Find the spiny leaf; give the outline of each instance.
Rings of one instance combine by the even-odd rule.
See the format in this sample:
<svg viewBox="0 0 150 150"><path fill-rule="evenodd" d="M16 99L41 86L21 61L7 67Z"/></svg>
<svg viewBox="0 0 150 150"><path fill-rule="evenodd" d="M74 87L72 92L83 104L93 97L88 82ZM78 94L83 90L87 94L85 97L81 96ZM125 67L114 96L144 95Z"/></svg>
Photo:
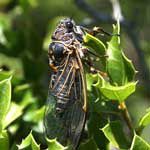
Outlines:
<svg viewBox="0 0 150 150"><path fill-rule="evenodd" d="M95 52L101 56L105 55L106 49L106 48L103 42L101 41L97 38L87 33L86 33L83 38L85 39L83 39L85 46L86 46L93 49Z"/></svg>
<svg viewBox="0 0 150 150"><path fill-rule="evenodd" d="M136 71L132 63L125 55L122 50L120 46L120 37L118 36L112 36L111 40L108 43L107 54L108 56L106 68L110 78L111 79L113 84L118 85L124 85L125 83L133 81ZM120 28L119 21L116 26L113 26L113 34L120 34Z"/></svg>
<svg viewBox="0 0 150 150"><path fill-rule="evenodd" d="M115 146L119 148L123 148L127 149L129 146L129 142L127 140L127 138L126 138L124 133L123 130L121 123L118 121L113 121L115 122L111 122L105 125L102 129L103 132L109 141Z"/></svg>
<svg viewBox="0 0 150 150"><path fill-rule="evenodd" d="M17 145L18 149L20 150L30 147L31 150L40 150L40 147L36 142L33 136L32 137L32 132L23 140L22 141L20 145Z"/></svg>
<svg viewBox="0 0 150 150"><path fill-rule="evenodd" d="M102 64L103 66L104 68L106 64L106 56L105 58L106 54L106 48L103 42L97 38L87 33L86 33L83 38L84 43L85 47L86 47L91 51L99 56Z"/></svg>
<svg viewBox="0 0 150 150"><path fill-rule="evenodd" d="M143 139L139 136L138 135L134 135L134 136L131 146L130 150L150 150L150 145Z"/></svg>
<svg viewBox="0 0 150 150"><path fill-rule="evenodd" d="M68 148L63 146L59 143L59 141L58 143L56 139L47 139L48 149L49 150L65 150Z"/></svg>
<svg viewBox="0 0 150 150"><path fill-rule="evenodd" d="M107 62L107 66L106 66L110 79L111 77L112 82L116 84L121 85L124 83L125 79L125 71L122 55L122 51L120 45L120 37L118 36L112 36L111 40L108 43L107 53L108 57ZM113 34L119 34L120 32L120 27L119 23L115 26L114 24L113 29Z"/></svg>
<svg viewBox="0 0 150 150"><path fill-rule="evenodd" d="M135 68L131 60L128 59L122 51L122 55L124 63L126 75L126 82L130 82L134 80L135 75L137 72L135 69Z"/></svg>
<svg viewBox="0 0 150 150"><path fill-rule="evenodd" d="M120 103L127 99L127 97L131 95L135 90L135 89L137 82L131 82L126 84L122 86L114 86L112 85L108 82L103 79L102 76L98 75L98 80L96 84L93 85L98 88L103 95L110 100L116 100L120 102Z"/></svg>
<svg viewBox="0 0 150 150"><path fill-rule="evenodd" d="M139 125L140 127L144 127L150 124L150 111L148 111L141 119L139 123Z"/></svg>
<svg viewBox="0 0 150 150"><path fill-rule="evenodd" d="M22 115L23 112L21 111L23 110L21 106L13 102L12 102L10 106L9 112L7 114L5 118L4 125L3 123L3 128L5 128L11 123L15 120Z"/></svg>

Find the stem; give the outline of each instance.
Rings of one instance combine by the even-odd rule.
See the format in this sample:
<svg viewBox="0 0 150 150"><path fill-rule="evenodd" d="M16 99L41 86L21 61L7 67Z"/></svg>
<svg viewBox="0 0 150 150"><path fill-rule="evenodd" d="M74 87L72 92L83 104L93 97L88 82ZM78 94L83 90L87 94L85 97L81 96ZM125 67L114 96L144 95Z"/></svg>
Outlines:
<svg viewBox="0 0 150 150"><path fill-rule="evenodd" d="M130 131L132 137L134 133L134 130L131 119L130 115L126 106L125 102L123 102L119 105L119 109L122 110L122 114L124 119L125 120L128 127Z"/></svg>

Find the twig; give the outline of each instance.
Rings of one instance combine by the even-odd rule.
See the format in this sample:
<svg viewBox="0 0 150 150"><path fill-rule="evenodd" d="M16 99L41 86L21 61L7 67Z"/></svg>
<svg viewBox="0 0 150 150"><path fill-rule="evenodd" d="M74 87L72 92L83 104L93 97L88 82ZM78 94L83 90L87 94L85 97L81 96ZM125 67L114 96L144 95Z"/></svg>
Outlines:
<svg viewBox="0 0 150 150"><path fill-rule="evenodd" d="M119 106L119 108L122 112L123 117L126 122L131 134L132 137L134 133L134 130L131 119L130 115L126 106L125 102L122 102Z"/></svg>

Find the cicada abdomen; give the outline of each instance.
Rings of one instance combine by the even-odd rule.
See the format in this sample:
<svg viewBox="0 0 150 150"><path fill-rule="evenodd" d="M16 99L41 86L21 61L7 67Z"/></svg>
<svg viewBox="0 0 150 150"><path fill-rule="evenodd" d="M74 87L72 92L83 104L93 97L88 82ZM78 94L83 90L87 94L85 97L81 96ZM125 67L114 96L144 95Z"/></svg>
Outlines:
<svg viewBox="0 0 150 150"><path fill-rule="evenodd" d="M77 38L81 39L82 35L75 25L73 21L69 19L65 19L60 22L57 28L52 37L52 43L50 44L49 55L49 64L52 69L51 74L51 79L49 89L47 102L46 106L45 119L44 118L45 129L47 137L51 139L56 138L61 144L65 145L72 145L72 148L75 149L77 148L82 131L84 127L86 115L86 86L83 67L82 65L81 58L83 56L81 40L80 42Z"/></svg>

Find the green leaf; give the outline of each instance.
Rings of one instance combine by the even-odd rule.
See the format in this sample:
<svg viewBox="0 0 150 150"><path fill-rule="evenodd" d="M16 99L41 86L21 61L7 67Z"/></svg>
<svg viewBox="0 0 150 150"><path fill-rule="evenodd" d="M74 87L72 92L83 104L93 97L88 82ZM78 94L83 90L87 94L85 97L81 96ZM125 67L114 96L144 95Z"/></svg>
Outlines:
<svg viewBox="0 0 150 150"><path fill-rule="evenodd" d="M95 75L87 73L86 76L87 90L90 91L92 90L93 83L97 81L97 75Z"/></svg>
<svg viewBox="0 0 150 150"><path fill-rule="evenodd" d="M0 81L2 81L2 80L10 78L12 76L14 72L12 71L0 71Z"/></svg>
<svg viewBox="0 0 150 150"><path fill-rule="evenodd" d="M103 132L107 138L112 144L118 148L127 149L129 146L129 142L127 140L125 135L123 131L123 127L122 129L123 125L118 121L113 121L115 122L111 122L105 125L102 129Z"/></svg>
<svg viewBox="0 0 150 150"><path fill-rule="evenodd" d="M28 149L28 148L31 150L40 150L40 147L36 142L33 136L32 137L32 132L23 140L22 141L20 145L17 145L17 146L19 150L24 149ZM29 148L29 147L30 147L31 148Z"/></svg>
<svg viewBox="0 0 150 150"><path fill-rule="evenodd" d="M145 140L144 142L144 138L143 140L140 136L136 135L134 135L134 136L131 146L130 150L150 150L150 146Z"/></svg>
<svg viewBox="0 0 150 150"><path fill-rule="evenodd" d="M112 37L109 43L108 41L107 56L108 54L107 64L106 68L110 78L112 80L113 84L122 85L123 85L127 82L129 82L133 81L136 71L132 63L125 55L122 50L120 46L120 37L118 36L112 36ZM120 32L120 28L119 21L116 26L113 26L113 34L119 34Z"/></svg>
<svg viewBox="0 0 150 150"><path fill-rule="evenodd" d="M49 150L65 150L68 148L63 146L58 142L55 140L57 139L52 139L51 141L51 139L47 139L48 149Z"/></svg>
<svg viewBox="0 0 150 150"><path fill-rule="evenodd" d="M1 135L0 138L0 149L3 150L9 150L9 138L6 130L3 130Z"/></svg>
<svg viewBox="0 0 150 150"><path fill-rule="evenodd" d="M89 140L84 143L83 143L79 146L78 150L98 150L98 148L94 140L93 139L89 139Z"/></svg>
<svg viewBox="0 0 150 150"><path fill-rule="evenodd" d="M26 121L31 122L35 122L36 123L43 120L43 118L45 111L45 107L44 106L42 107L41 108L36 110L32 110L26 113L23 119Z"/></svg>
<svg viewBox="0 0 150 150"><path fill-rule="evenodd" d="M20 103L19 104L22 108L26 108L29 104L33 103L37 100L36 99L33 95L32 91L29 89L25 92L24 91L23 97Z"/></svg>
<svg viewBox="0 0 150 150"><path fill-rule="evenodd" d="M139 123L139 125L140 127L144 127L150 124L150 111L148 111L141 119Z"/></svg>
<svg viewBox="0 0 150 150"><path fill-rule="evenodd" d="M128 59L122 51L122 55L125 67L126 77L126 81L129 82L134 80L135 75L137 72L135 69L135 68L131 60Z"/></svg>
<svg viewBox="0 0 150 150"><path fill-rule="evenodd" d="M83 38L83 39L85 46L90 48L95 51L98 55L102 56L106 54L106 48L103 42L101 41L97 38L87 33L86 33Z"/></svg>
<svg viewBox="0 0 150 150"><path fill-rule="evenodd" d="M1 126L0 131L1 134L2 127L4 122L3 122L5 118L10 106L11 94L11 81L10 83L11 78L7 78L9 79L6 79L0 82L0 128Z"/></svg>
<svg viewBox="0 0 150 150"><path fill-rule="evenodd" d="M5 128L16 119L21 116L23 112L21 111L23 110L22 107L17 104L13 102L12 101L9 111L6 116L5 119L3 126L3 128Z"/></svg>
<svg viewBox="0 0 150 150"><path fill-rule="evenodd" d="M107 66L106 66L109 76L113 82L114 83L120 85L122 85L124 83L125 79L125 71L122 55L122 51L120 47L120 37L118 36L112 36L111 40L108 43L107 53L108 57L107 62ZM119 34L120 32L120 27L119 22L115 27L113 24L113 34Z"/></svg>
<svg viewBox="0 0 150 150"><path fill-rule="evenodd" d="M31 7L37 7L38 5L38 4L37 0L20 0L19 2L21 7L26 11Z"/></svg>
<svg viewBox="0 0 150 150"><path fill-rule="evenodd" d="M103 95L110 100L116 100L120 102L120 103L127 99L128 96L132 94L135 90L137 82L132 82L128 83L123 86L113 86L108 82L103 79L100 75L96 75L98 76L98 80L96 84L93 85L98 88Z"/></svg>
<svg viewBox="0 0 150 150"><path fill-rule="evenodd" d="M99 114L93 111L89 113L91 114L89 115L90 117L88 123L88 134L90 138L93 138L90 140L94 140L94 143L92 141L88 141L87 144L85 142L85 146L88 147L88 142L90 142L91 143L97 146L93 146L96 148L97 147L100 149L106 149L108 142L108 141L103 132L100 130L99 129L103 127L107 122L108 121L104 118L103 118L102 114L103 113ZM90 104L90 110L93 109L93 105L92 107Z"/></svg>
<svg viewBox="0 0 150 150"><path fill-rule="evenodd" d="M84 43L85 47L86 47L91 51L96 54L100 57L100 63L102 63L103 67L106 66L106 56L105 58L106 54L106 48L103 42L101 41L97 38L87 33L86 33L83 38Z"/></svg>

